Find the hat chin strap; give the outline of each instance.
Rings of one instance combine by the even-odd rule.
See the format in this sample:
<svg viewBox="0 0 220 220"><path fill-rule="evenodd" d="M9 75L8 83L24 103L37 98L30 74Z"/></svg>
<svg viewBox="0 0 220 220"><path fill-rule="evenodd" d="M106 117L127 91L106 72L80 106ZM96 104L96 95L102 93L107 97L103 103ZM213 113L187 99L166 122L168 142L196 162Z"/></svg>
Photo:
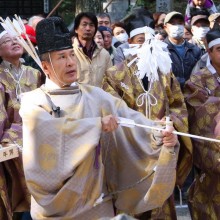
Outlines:
<svg viewBox="0 0 220 220"><path fill-rule="evenodd" d="M50 52L48 52L50 64L51 64L53 72L54 72L56 78L59 82L63 84L62 87L66 86L67 84L60 80L55 70L51 59Z"/></svg>

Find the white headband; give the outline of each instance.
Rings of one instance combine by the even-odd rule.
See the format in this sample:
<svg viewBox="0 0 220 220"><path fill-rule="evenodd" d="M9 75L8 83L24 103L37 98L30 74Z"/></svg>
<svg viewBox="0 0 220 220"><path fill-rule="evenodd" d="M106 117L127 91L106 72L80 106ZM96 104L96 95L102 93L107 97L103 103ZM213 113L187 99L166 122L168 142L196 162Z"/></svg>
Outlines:
<svg viewBox="0 0 220 220"><path fill-rule="evenodd" d="M218 38L214 40L210 42L209 41L208 48L210 48L218 44L220 44L220 38Z"/></svg>
<svg viewBox="0 0 220 220"><path fill-rule="evenodd" d="M4 32L0 33L0 40L6 33L7 35L7 31L2 31Z"/></svg>
<svg viewBox="0 0 220 220"><path fill-rule="evenodd" d="M151 28L147 26L143 26L145 27L137 28L135 29L130 32L130 38L131 38L139 34L143 34L144 33L149 32L154 34L154 30Z"/></svg>
<svg viewBox="0 0 220 220"><path fill-rule="evenodd" d="M130 38L131 38L139 34L141 34L145 32L143 27L139 28L137 28L131 31L130 34Z"/></svg>

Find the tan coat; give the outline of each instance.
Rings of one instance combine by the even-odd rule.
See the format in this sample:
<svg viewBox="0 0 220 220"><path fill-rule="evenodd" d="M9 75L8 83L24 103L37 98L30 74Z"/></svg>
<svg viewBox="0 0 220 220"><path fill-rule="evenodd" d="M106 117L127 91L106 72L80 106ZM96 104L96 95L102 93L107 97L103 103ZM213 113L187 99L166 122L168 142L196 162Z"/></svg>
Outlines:
<svg viewBox="0 0 220 220"><path fill-rule="evenodd" d="M99 87L101 87L103 78L106 71L106 70L112 66L112 63L111 58L108 52L103 48L97 47L95 50L93 55L92 60L87 56L83 52L82 48L79 47L79 43L77 38L75 38L73 44L74 52L76 56L77 60L77 68L78 72L77 77L77 81L80 83L87 84Z"/></svg>
<svg viewBox="0 0 220 220"><path fill-rule="evenodd" d="M136 127L135 128L119 127L114 133L103 133L101 129L101 118L112 113L120 117L132 118L138 123L155 126L154 122L146 119L142 114L132 110L121 100L116 98L96 87L82 85L78 88L53 90L47 92L54 105L59 106L61 110L61 118L55 118L50 113L51 106L41 88L23 95L20 114L21 113L24 125L24 142L23 157L24 167L27 184L32 195L32 203L31 212L33 219L74 220L78 219L89 220L96 220L102 217L112 217L114 214L112 206L112 197L115 197L115 207L128 213L136 214L157 207L161 207L163 203L172 193L175 182L176 172L176 162L178 154L178 147L173 151L161 145L161 139L154 139L150 130Z"/></svg>

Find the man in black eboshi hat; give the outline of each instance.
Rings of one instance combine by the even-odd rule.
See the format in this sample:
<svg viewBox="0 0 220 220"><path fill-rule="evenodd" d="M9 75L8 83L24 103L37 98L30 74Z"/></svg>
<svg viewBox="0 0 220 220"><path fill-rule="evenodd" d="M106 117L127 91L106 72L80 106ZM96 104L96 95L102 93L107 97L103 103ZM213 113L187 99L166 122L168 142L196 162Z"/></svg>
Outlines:
<svg viewBox="0 0 220 220"><path fill-rule="evenodd" d="M73 51L69 32L60 18L50 17L39 22L36 29L37 42L44 72L47 76L46 83L40 88L32 92L23 94L20 113L22 117L24 125L23 129L24 133L23 158L24 170L28 188L32 196L31 205L31 214L34 219L61 219L88 220L114 216L113 196L116 208L125 212L138 213L145 211L150 208L161 206L166 199L172 193L175 181L176 153L177 137L168 130L152 138L152 132L141 128L118 128L116 117L111 114L117 115L117 117L126 117L134 119L138 123L153 126L154 122L147 120L143 115L128 108L126 104L119 99L115 98L96 87L75 83L77 69L76 61ZM158 193L156 189L162 185L160 196L155 200ZM117 193L122 189L124 193ZM157 166L156 171L152 170ZM151 178L146 178L147 174Z"/></svg>
<svg viewBox="0 0 220 220"><path fill-rule="evenodd" d="M202 136L208 136L219 139L220 135L220 115L219 111L220 105L220 28L217 24L214 28L207 33L206 38L208 47L207 51L209 55L205 67L198 72L192 74L190 78L187 82L184 89L184 93L188 107L190 127L190 131L194 134L198 134ZM219 160L219 144L215 144L214 142L206 142L193 139L194 148L193 155L194 160L193 160L196 171L196 177L189 191L189 209L191 213L192 219L202 219L206 220L211 219L220 219L220 196L219 189L220 183ZM200 199L202 194L202 200Z"/></svg>

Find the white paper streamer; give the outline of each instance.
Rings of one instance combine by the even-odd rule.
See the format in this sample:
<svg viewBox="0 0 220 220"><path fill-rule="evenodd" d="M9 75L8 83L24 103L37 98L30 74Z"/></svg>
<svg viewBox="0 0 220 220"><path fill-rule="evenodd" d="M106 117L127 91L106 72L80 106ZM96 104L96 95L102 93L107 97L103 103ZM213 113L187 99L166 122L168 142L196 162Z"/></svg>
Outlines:
<svg viewBox="0 0 220 220"><path fill-rule="evenodd" d="M27 34L26 35L26 30L21 18L16 15L15 14L15 19L13 19L13 23L8 16L4 21L4 19L0 17L0 19L2 22L1 24L3 27L7 32L7 33L13 37L16 37L18 41L29 54L32 57L42 70L43 70L41 62L38 55L36 51ZM24 34L27 40L27 41L24 40L21 35Z"/></svg>
<svg viewBox="0 0 220 220"><path fill-rule="evenodd" d="M139 79L143 79L145 75L146 76L150 82L159 81L158 70L163 74L167 74L170 73L171 69L171 64L172 62L170 58L169 53L167 49L167 44L159 40L155 39L154 32L154 30L148 27L143 27L142 29L144 30L145 36L145 41L143 45L142 46L138 45L137 46L126 49L123 50L125 57L128 57L128 55L135 56L136 54L135 60L137 64L138 70L139 71L135 74L137 75ZM133 63L134 60L133 60L128 64Z"/></svg>

